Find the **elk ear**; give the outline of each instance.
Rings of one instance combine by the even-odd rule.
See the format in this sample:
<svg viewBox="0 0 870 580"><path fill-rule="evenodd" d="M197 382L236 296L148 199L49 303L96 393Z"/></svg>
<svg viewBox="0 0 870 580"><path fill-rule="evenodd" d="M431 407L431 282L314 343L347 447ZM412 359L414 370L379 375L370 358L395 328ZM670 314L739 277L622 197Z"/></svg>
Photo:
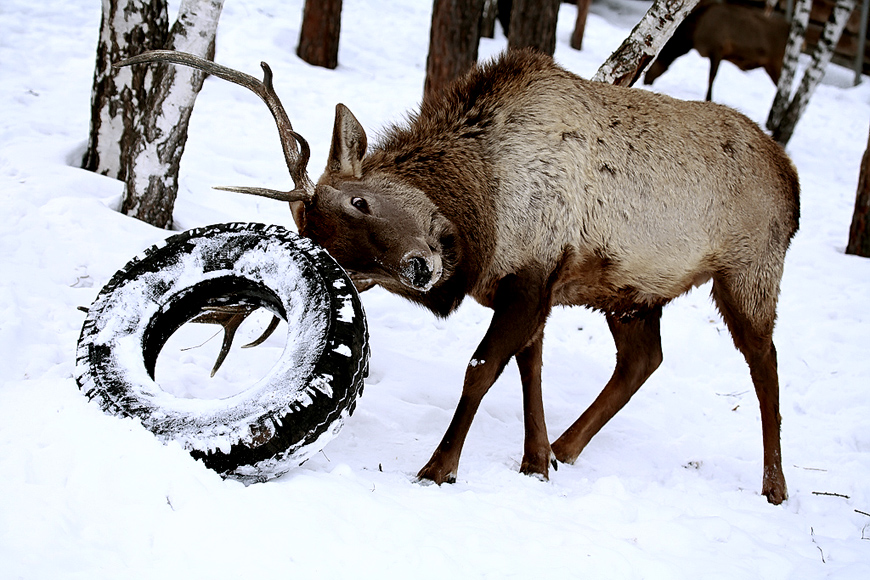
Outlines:
<svg viewBox="0 0 870 580"><path fill-rule="evenodd" d="M327 167L328 171L358 178L362 177L362 160L367 150L367 138L363 128L347 107L339 103L336 107L336 112L334 129Z"/></svg>

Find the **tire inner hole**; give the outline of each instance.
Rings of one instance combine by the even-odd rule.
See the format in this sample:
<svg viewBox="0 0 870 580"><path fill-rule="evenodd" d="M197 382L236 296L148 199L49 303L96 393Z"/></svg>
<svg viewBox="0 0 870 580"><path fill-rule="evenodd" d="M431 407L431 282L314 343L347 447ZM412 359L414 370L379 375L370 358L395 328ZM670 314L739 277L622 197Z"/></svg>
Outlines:
<svg viewBox="0 0 870 580"><path fill-rule="evenodd" d="M206 287L198 287L179 297L151 322L145 341L146 367L162 390L178 398L197 399L225 399L246 391L264 377L281 357L286 346L287 326L279 309L281 303L268 290L250 287L250 280L228 280L216 286L213 281ZM240 298L258 308L249 315L238 328L227 356L215 374L211 374L222 348L225 331L221 324L193 322L204 306L233 302ZM275 311L280 319L278 326L263 343L249 348L242 347L260 338L272 320Z"/></svg>

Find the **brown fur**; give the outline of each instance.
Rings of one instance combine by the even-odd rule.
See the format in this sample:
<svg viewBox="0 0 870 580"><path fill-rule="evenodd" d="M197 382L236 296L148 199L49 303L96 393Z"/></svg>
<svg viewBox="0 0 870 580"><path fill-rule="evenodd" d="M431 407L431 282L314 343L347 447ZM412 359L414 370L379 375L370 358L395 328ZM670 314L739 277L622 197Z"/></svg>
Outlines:
<svg viewBox="0 0 870 580"><path fill-rule="evenodd" d="M644 83L650 84L665 72L674 61L694 48L703 57L711 59L706 100L712 100L712 86L722 60L731 62L744 71L763 67L775 85L779 80L789 30L789 26L782 14L774 13L767 15L761 9L715 2L702 2L681 24L645 74Z"/></svg>
<svg viewBox="0 0 870 580"><path fill-rule="evenodd" d="M463 442L482 397L512 357L516 358L523 382L526 434L522 471L546 478L552 457L571 464L592 436L620 409L662 361L658 322L664 304L712 277L713 296L739 348L746 357L761 405L765 464L762 492L775 504L787 497L779 450L778 383L772 333L785 252L798 226L798 177L786 154L750 120L728 108L710 103L682 102L662 95L587 81L556 66L548 56L517 50L475 69L435 100L426 102L406 125L389 128L368 152L364 130L348 110L339 104L330 158L312 199L292 205L301 232L326 247L344 267L446 317L469 295L494 310L492 323L469 364L458 408L444 438L419 476L439 483L454 480ZM605 313L617 346L617 368L597 401L551 446L546 432L540 383L543 329L552 306L587 305Z"/></svg>

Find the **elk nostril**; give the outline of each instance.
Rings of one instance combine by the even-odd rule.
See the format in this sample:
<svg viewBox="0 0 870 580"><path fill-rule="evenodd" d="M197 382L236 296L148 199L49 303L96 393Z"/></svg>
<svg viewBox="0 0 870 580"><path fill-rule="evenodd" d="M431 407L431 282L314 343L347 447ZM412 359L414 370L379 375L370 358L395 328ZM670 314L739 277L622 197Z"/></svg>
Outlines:
<svg viewBox="0 0 870 580"><path fill-rule="evenodd" d="M409 260L409 277L412 283L415 287L422 288L428 285L432 277L432 271L427 261L421 257L414 257Z"/></svg>

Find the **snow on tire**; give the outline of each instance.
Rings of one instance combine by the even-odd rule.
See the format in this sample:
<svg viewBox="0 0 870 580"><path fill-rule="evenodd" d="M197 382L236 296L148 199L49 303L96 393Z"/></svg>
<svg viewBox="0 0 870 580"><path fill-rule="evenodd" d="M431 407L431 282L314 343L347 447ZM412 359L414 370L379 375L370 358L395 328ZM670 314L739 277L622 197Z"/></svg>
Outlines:
<svg viewBox="0 0 870 580"><path fill-rule="evenodd" d="M135 418L164 442L176 441L213 470L246 483L269 480L284 473L319 451L336 435L346 417L352 413L368 369L368 333L360 300L349 277L326 251L294 233L277 226L231 223L194 229L172 237L134 258L105 285L89 310L78 342L76 380L81 390L110 414ZM153 377L159 351L174 332L200 312L206 302L214 304L230 294L267 309L287 322L287 339L283 354L267 375L243 392L222 400L178 398L162 390Z"/></svg>

